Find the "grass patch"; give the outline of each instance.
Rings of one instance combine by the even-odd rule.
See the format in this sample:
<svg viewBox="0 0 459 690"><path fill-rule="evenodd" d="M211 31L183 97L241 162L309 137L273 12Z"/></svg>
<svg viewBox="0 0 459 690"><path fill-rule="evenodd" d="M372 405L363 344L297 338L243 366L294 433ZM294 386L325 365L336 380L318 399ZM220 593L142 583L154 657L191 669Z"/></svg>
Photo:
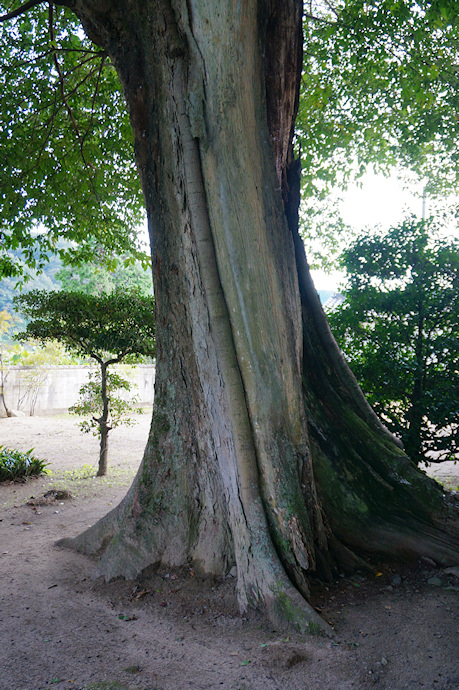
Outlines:
<svg viewBox="0 0 459 690"><path fill-rule="evenodd" d="M444 476L440 477L434 477L435 481L446 489L450 491L459 491L458 478L453 476Z"/></svg>
<svg viewBox="0 0 459 690"><path fill-rule="evenodd" d="M98 490L102 488L120 487L129 486L135 475L137 468L127 465L128 464L115 467L109 467L108 474L103 477L96 477L97 468L89 464L85 464L80 467L63 470L49 470L48 474L49 480L49 484L56 489L69 489L74 497L90 496L97 494Z"/></svg>
<svg viewBox="0 0 459 690"><path fill-rule="evenodd" d="M40 475L47 473L46 467L49 463L32 455L33 449L25 452L0 446L0 482L7 481L12 481Z"/></svg>

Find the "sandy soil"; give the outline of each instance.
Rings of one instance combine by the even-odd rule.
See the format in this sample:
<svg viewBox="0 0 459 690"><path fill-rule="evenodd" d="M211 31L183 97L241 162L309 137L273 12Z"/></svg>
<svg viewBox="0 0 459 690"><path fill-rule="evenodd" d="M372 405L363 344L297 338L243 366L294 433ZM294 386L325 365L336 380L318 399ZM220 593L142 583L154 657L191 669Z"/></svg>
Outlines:
<svg viewBox="0 0 459 690"><path fill-rule="evenodd" d="M136 427L112 431L109 478L96 480L88 465L97 461L97 439L81 434L71 416L0 419L0 444L25 450L33 447L37 456L48 458L53 475L21 484L0 485L0 641L0 689L5 690L39 690L50 687L92 690L172 690L210 688L249 690L345 690L352 688L457 690L459 686L459 569L449 573L436 568L426 559L412 569L383 567L379 576L343 578L315 593L315 604L337 632L334 639L287 635L255 615L240 617L234 601L234 578L202 580L189 567L178 571L146 572L135 582L117 581L107 585L90 577L94 566L92 559L53 546L57 538L75 535L103 515L122 498L141 459L148 432L149 416L144 414ZM35 501L51 488L68 489L74 498L45 505L26 505L32 495ZM456 488L459 484L459 463L433 467Z"/></svg>

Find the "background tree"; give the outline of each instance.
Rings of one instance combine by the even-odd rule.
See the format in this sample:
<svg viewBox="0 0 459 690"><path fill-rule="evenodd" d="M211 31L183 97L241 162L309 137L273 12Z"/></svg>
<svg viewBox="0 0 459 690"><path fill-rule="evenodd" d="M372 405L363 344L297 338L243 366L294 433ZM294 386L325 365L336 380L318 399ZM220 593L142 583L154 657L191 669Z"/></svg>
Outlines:
<svg viewBox="0 0 459 690"><path fill-rule="evenodd" d="M109 259L103 247L99 247L97 256L90 262L84 262L73 265L63 265L61 258L52 252L48 252L42 269L37 270L25 265L19 250L5 252L15 261L16 267L22 271L20 276L0 277L0 310L14 311L13 302L14 296L20 291L41 290L52 291L56 290L79 291L89 294L98 295L102 292L111 292L119 288L135 289L146 295L152 295L151 263L137 261L130 252L120 256L113 256ZM9 329L6 337L9 341L14 334L26 327L22 315L16 314L13 327Z"/></svg>
<svg viewBox="0 0 459 690"><path fill-rule="evenodd" d="M387 174L395 172L425 188L430 198L457 190L458 179L457 153L459 93L459 73L457 68L459 48L459 21L456 2L452 0L368 0L320 0L306 3L304 24L305 46L299 110L296 126L303 168L303 212L304 236L311 259L325 264L347 244L341 219L337 218L334 203L339 192L370 169Z"/></svg>
<svg viewBox="0 0 459 690"><path fill-rule="evenodd" d="M9 356L7 356L4 345L1 340L8 332L14 323L14 319L10 313L4 309L0 311L0 400L0 401L8 418L12 415L5 399L5 391L6 381L8 377L8 373Z"/></svg>
<svg viewBox="0 0 459 690"><path fill-rule="evenodd" d="M109 55L122 83L134 136L134 149L148 216L155 290L157 361L154 410L150 437L140 471L122 504L71 543L75 549L102 554L97 571L107 579L118 576L133 577L152 563L169 567L191 562L203 572L223 575L237 563L237 594L240 608L259 607L275 621L309 630L330 629L307 602L310 576L330 577L335 570L365 566L359 554L375 553L408 560L422 554L446 563L457 561L458 512L439 487L413 466L365 400L332 337L308 272L303 245L298 235L299 167L292 148L302 66L302 6L297 0L230 3L225 0L132 0L129 13L121 0L67 0L89 36Z"/></svg>
<svg viewBox="0 0 459 690"><path fill-rule="evenodd" d="M342 265L347 274L347 285L344 291L345 301L329 314L330 325L358 380L373 407L392 431L402 439L407 453L414 462L450 459L459 449L459 268L459 243L438 238L431 223L410 219L383 235L362 236L343 254Z"/></svg>
<svg viewBox="0 0 459 690"><path fill-rule="evenodd" d="M90 357L98 363L100 370L101 415L96 419L100 434L100 450L98 476L103 476L107 473L108 451L108 434L112 427L110 415L110 399L108 385L108 366L124 361L136 361L141 356L153 356L155 349L154 302L153 298L144 296L133 290L124 290L95 296L87 295L81 292L48 292L33 291L15 298L16 305L30 320L24 332L15 336L16 339L34 338L43 344L50 341L59 341L70 351L80 356Z"/></svg>
<svg viewBox="0 0 459 690"><path fill-rule="evenodd" d="M132 426L136 422L130 415L136 413L141 415L142 409L134 406L139 404L138 396L121 397L122 392L125 396L132 391L133 386L131 382L117 372L107 371L105 385L105 397L103 393L102 369L95 372L89 372L89 380L80 388L78 401L69 408L69 412L82 416L89 417L79 424L82 431L88 433L92 431L102 439L101 420L104 415L104 396L107 400L109 407L108 431L113 429L121 425ZM108 453L108 432L107 436L105 448ZM107 473L102 471L99 463L99 475ZM107 463L105 460L105 471Z"/></svg>
<svg viewBox="0 0 459 690"><path fill-rule="evenodd" d="M81 264L76 266L66 266L57 271L55 276L62 289L69 292L78 291L88 294L96 295L102 292L110 292L123 289L135 290L144 295L151 295L153 290L150 266L148 271L140 262L134 262L130 256L116 258L114 266L109 270L103 263L99 264L94 262Z"/></svg>

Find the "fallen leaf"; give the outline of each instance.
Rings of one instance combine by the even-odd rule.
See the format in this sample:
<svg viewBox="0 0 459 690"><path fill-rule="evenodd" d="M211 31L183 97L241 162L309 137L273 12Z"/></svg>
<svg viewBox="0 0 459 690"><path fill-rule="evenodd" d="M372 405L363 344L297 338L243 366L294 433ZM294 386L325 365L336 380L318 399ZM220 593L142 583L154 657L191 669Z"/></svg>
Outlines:
<svg viewBox="0 0 459 690"><path fill-rule="evenodd" d="M251 660L245 660L240 663L241 666L246 666L250 664L251 662Z"/></svg>

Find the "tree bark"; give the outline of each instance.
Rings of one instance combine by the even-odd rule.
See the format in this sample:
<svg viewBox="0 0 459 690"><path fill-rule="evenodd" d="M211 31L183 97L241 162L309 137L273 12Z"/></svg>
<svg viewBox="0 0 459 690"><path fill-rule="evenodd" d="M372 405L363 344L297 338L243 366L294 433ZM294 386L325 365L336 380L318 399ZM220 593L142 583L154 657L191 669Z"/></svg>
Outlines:
<svg viewBox="0 0 459 690"><path fill-rule="evenodd" d="M101 361L98 361L101 369L101 392L102 406L103 408L101 417L96 420L99 425L100 443L99 463L97 476L106 476L108 467L108 435L111 428L108 422L109 418L109 400L107 392L107 372L108 364Z"/></svg>
<svg viewBox="0 0 459 690"><path fill-rule="evenodd" d="M102 553L97 572L108 579L121 575L130 579L152 563L176 567L190 562L203 572L224 575L236 564L239 608L259 607L278 623L287 622L300 629L329 631L327 625L308 603L308 577L359 563L355 551L397 554L407 558L421 553L451 563L458 557L453 543L456 525L436 485L415 470L367 404L333 341L312 285L297 228L299 168L292 155L292 140L301 71L301 4L295 0L232 3L227 0L133 0L128 4L117 1L76 0L72 5L90 37L107 50L121 78L135 136L136 159L144 191L151 240L156 304L157 362L154 409L149 440L138 475L121 505L71 544L86 553Z"/></svg>

